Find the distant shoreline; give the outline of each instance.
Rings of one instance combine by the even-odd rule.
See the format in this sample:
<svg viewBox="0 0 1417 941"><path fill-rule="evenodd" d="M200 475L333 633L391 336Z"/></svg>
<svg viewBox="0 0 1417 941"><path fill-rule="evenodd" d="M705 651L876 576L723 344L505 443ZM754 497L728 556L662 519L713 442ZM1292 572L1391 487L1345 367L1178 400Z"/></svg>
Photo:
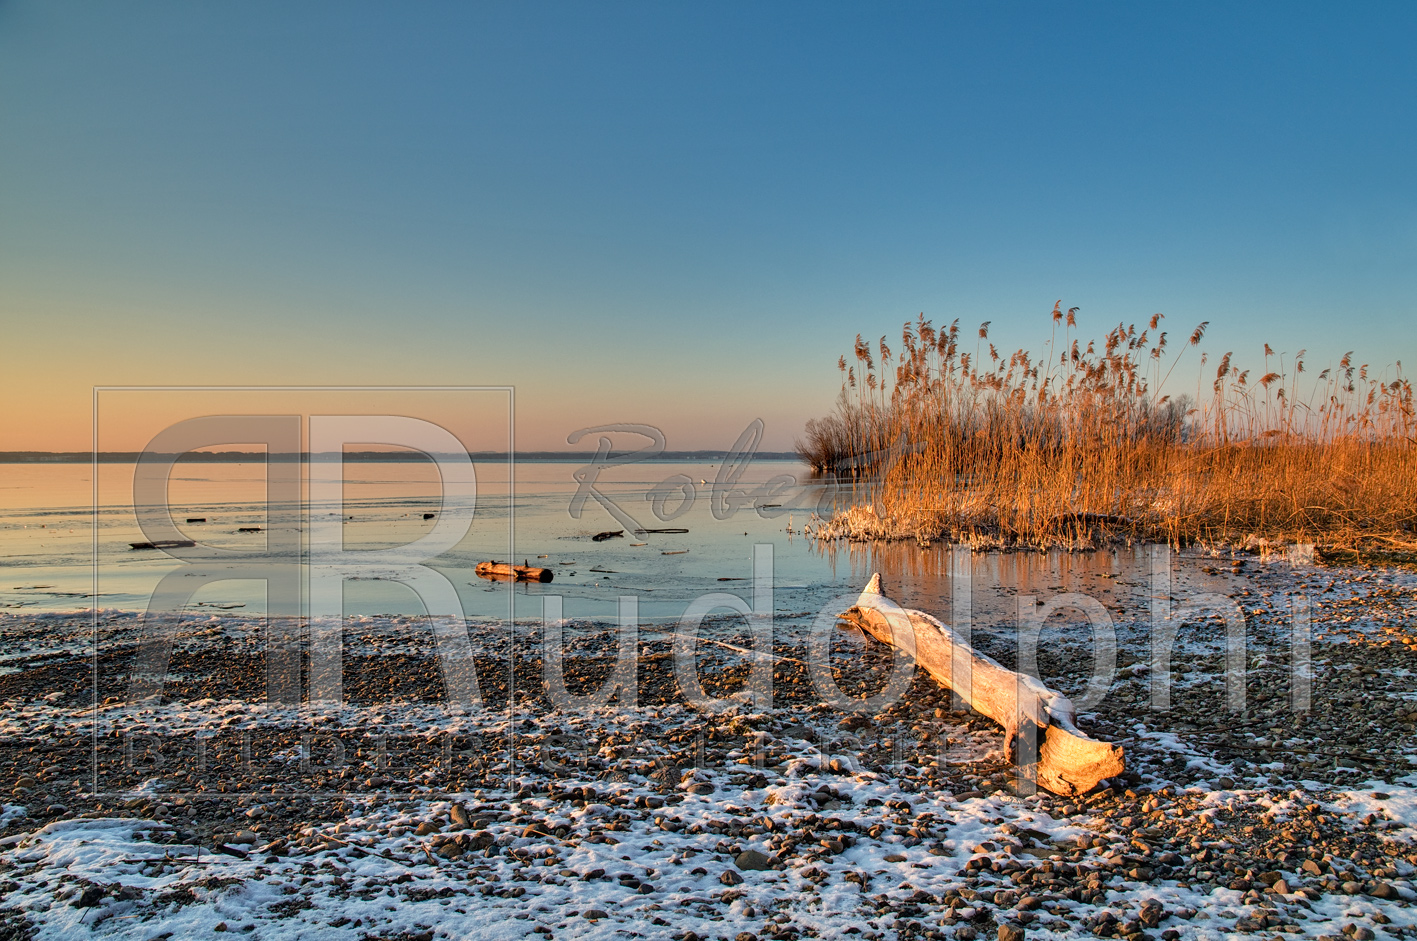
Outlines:
<svg viewBox="0 0 1417 941"><path fill-rule="evenodd" d="M217 463L294 462L300 461L361 463L426 462L428 455L411 451L356 451L340 454L329 452L313 454L219 451L197 451L179 455L159 455L165 457L174 457L181 463ZM91 464L135 464L142 451L98 452L96 459L92 452L0 451L0 464ZM591 463L596 457L596 452L525 451L512 453L514 461L543 463ZM635 463L713 462L725 460L729 452L713 450L697 451L666 451L653 457L641 459ZM802 461L797 452L761 451L752 455L752 460L775 461ZM473 461L507 461L509 456L507 452L480 451L467 453ZM633 451L612 451L608 458L617 459L630 455Z"/></svg>

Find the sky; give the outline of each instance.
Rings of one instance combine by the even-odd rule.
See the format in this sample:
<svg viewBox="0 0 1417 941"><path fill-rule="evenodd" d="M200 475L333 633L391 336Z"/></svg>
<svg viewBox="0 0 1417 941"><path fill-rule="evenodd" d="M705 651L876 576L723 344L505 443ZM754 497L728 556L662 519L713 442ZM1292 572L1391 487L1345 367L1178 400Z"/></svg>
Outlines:
<svg viewBox="0 0 1417 941"><path fill-rule="evenodd" d="M560 449L574 430L617 421L655 424L671 449L728 448L754 418L765 422L764 449L790 449L806 420L830 411L841 381L835 363L859 334L896 343L905 320L990 322L1000 349L1046 344L1054 301L1076 307L1084 336L1163 312L1174 339L1210 320L1205 349L1257 364L1264 344L1330 362L1352 348L1363 363L1417 362L1417 62L1413 3L686 3L44 2L0 0L0 450L81 450L91 442L93 387L133 385L513 385L519 448ZM135 449L147 442L118 428L104 439Z"/></svg>

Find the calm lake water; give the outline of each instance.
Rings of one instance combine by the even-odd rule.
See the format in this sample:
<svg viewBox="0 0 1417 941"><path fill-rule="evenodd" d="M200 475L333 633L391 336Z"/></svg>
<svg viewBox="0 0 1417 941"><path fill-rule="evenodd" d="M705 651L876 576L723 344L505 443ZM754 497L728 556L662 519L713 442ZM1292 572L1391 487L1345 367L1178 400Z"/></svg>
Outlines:
<svg viewBox="0 0 1417 941"><path fill-rule="evenodd" d="M590 494L578 519L572 514L580 463L478 463L478 503L469 531L454 548L427 562L454 586L465 615L472 621L540 618L544 596L560 596L566 619L613 622L620 596L635 596L642 623L676 621L697 597L727 591L753 604L754 547L771 547L772 606L780 629L803 628L833 604L840 610L876 570L883 572L891 596L948 620L952 558L948 546L922 551L913 543L866 546L818 543L799 534L815 507L831 505L832 494L796 462L760 461L749 464L717 508L711 496L719 465L703 463L648 463L604 470L595 491L645 527L688 530L591 540L596 533L625 528ZM96 484L89 465L0 464L0 610L14 615L34 611L143 611L158 580L183 564L161 551L131 549L129 544L145 540L132 507L133 465L100 465ZM1010 630L1017 620L1018 595L1083 592L1099 599L1116 618L1145 617L1149 593L1147 549L1089 553L978 553L971 560L976 630ZM437 473L430 463L345 464L342 534L349 550L378 550L406 544L429 532L441 505ZM187 537L207 546L247 552L263 548L267 533L240 530L267 526L265 464L178 464L170 483L172 514ZM345 582L346 614L422 614L420 598L398 581L378 578ZM265 612L265 584L249 578L210 583L192 598L192 612L260 617ZM556 573L550 584L488 582L474 575L476 563L494 559L543 565ZM1224 575L1204 574L1198 557L1173 559L1177 590L1228 592L1233 586ZM333 512L329 507L309 506L306 518Z"/></svg>

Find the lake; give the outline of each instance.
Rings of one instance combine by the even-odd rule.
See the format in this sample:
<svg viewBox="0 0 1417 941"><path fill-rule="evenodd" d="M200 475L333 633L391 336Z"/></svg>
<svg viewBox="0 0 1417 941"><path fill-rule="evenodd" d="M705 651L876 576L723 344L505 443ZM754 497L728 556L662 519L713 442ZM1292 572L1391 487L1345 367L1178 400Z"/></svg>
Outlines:
<svg viewBox="0 0 1417 941"><path fill-rule="evenodd" d="M695 598L726 591L754 604L754 556L770 561L772 606L778 630L806 629L820 615L844 608L874 572L881 571L894 598L948 620L954 555L947 545L922 550L913 542L874 545L818 542L800 533L813 511L853 499L849 489L836 493L798 462L756 460L715 491L720 464L660 462L606 469L587 491L573 477L583 462L496 462L476 463L478 494L472 522L456 545L426 563L454 586L463 614L473 623L541 618L546 596L561 598L562 616L572 622L614 623L620 597L636 597L641 623L668 623L680 618ZM97 485L88 464L0 464L0 609L9 612L142 612L160 579L185 564L160 550L133 550L129 544L146 540L133 508L133 464L99 464ZM1045 600L1062 592L1082 592L1097 599L1122 622L1147 616L1150 590L1147 546L1091 553L1046 552L976 553L969 560L977 632L1012 632L1021 594ZM441 510L439 478L431 462L343 464L343 507L306 505L299 526L339 510L345 550L388 550L427 535ZM235 552L261 552L268 536L264 463L183 463L175 467L168 492L173 516L185 536L205 546ZM425 611L418 596L403 583L377 575L344 584L344 611L349 615L417 615ZM205 586L191 598L191 612L261 617L266 605L265 582L236 577ZM1177 591L1232 591L1236 582L1193 553L1171 560ZM476 563L494 559L547 567L555 573L550 584L491 582L474 576ZM637 534L618 522L601 500L645 528L686 531ZM1065 608L1054 617L1061 622L1078 619L1078 611ZM624 535L594 542L596 533L616 530ZM578 519L574 512L578 490L584 497Z"/></svg>

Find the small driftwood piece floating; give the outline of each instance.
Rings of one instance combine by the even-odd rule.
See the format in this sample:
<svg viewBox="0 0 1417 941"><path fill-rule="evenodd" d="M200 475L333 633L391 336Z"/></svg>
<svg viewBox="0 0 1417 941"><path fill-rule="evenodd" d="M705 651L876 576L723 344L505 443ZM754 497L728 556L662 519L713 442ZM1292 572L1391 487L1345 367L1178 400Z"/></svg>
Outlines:
<svg viewBox="0 0 1417 941"><path fill-rule="evenodd" d="M191 548L196 546L195 541L187 540L161 540L152 542L142 542L130 543L131 550L146 550L180 548Z"/></svg>
<svg viewBox="0 0 1417 941"><path fill-rule="evenodd" d="M475 568L475 573L480 577L493 580L502 580L548 582L553 580L553 573L551 569L532 566L499 562L495 561L479 562Z"/></svg>
<svg viewBox="0 0 1417 941"><path fill-rule="evenodd" d="M901 608L882 593L880 574L874 575L854 606L842 615L842 619L882 642L904 651L939 682L951 689L976 710L1004 727L1007 745L1019 764L1020 776L1058 795L1071 796L1091 791L1100 781L1123 774L1125 767L1122 747L1093 739L1075 727L1075 709L1071 701L1033 677L1011 671L977 651L945 625L925 612Z"/></svg>
<svg viewBox="0 0 1417 941"><path fill-rule="evenodd" d="M606 531L598 533L592 536L592 540L598 542L605 541L609 539L624 536L623 530L618 530L614 531Z"/></svg>

